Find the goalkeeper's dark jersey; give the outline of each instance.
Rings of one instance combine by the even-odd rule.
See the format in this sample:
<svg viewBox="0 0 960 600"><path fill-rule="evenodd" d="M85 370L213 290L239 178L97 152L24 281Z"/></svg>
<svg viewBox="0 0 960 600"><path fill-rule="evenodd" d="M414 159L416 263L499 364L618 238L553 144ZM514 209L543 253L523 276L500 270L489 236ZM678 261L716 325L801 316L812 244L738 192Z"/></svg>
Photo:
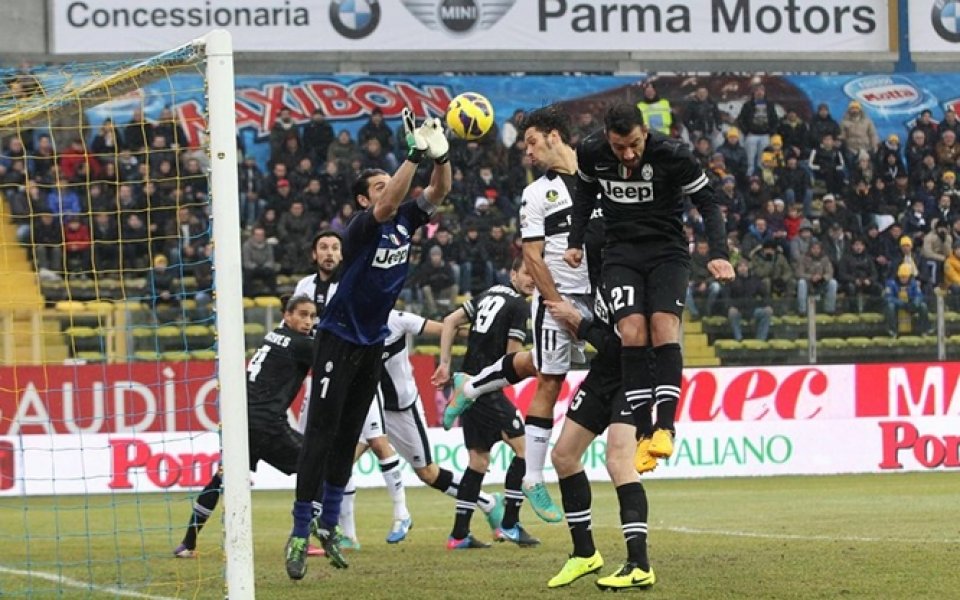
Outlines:
<svg viewBox="0 0 960 600"><path fill-rule="evenodd" d="M261 424L272 425L286 420L286 411L296 397L304 380L312 365L313 338L288 328L285 324L266 335L261 346L250 360L247 368L248 418L251 429Z"/></svg>
<svg viewBox="0 0 960 600"><path fill-rule="evenodd" d="M516 339L522 344L525 340L530 308L523 296L511 286L495 285L478 296L464 303L462 307L472 323L470 328L466 353L461 370L473 376L483 368L505 356L509 339Z"/></svg>
<svg viewBox="0 0 960 600"><path fill-rule="evenodd" d="M686 243L683 233L684 198L688 196L704 218L712 258L727 258L724 226L709 180L687 144L655 132L649 133L639 167L633 170L624 167L611 149L604 131L597 131L583 140L577 149L579 177L573 212L573 226L568 242L570 247L582 248L586 228L598 196L603 214L607 247L624 243L662 242L686 251Z"/></svg>

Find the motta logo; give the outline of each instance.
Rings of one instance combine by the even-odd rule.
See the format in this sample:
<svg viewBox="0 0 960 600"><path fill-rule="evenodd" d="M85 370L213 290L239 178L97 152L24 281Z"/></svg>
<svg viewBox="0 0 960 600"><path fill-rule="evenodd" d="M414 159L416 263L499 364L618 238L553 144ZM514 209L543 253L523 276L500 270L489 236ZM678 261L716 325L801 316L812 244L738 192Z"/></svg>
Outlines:
<svg viewBox="0 0 960 600"><path fill-rule="evenodd" d="M883 453L879 468L887 470L898 470L904 468L903 455L910 456L919 464L927 469L948 468L960 468L960 435L945 435L941 436L922 433L913 423L905 421L880 422Z"/></svg>
<svg viewBox="0 0 960 600"><path fill-rule="evenodd" d="M400 0L405 8L424 25L433 30L441 30L456 35L463 35L492 28L512 7L517 0Z"/></svg>

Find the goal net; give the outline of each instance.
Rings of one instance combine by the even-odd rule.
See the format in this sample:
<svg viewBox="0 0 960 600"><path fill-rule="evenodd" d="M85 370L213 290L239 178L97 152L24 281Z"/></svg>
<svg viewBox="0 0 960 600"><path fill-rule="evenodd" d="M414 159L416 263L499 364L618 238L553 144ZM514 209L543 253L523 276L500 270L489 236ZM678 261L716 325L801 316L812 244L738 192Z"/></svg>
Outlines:
<svg viewBox="0 0 960 600"><path fill-rule="evenodd" d="M7 598L92 597L214 597L228 590L232 599L252 594L244 386L244 332L240 276L232 58L229 33L215 32L184 46L143 60L0 69L0 358L0 596ZM232 519L211 518L195 559L174 559L192 513L193 499L218 469L221 450L240 459L224 461L224 498ZM247 326L250 337L262 336L262 324Z"/></svg>

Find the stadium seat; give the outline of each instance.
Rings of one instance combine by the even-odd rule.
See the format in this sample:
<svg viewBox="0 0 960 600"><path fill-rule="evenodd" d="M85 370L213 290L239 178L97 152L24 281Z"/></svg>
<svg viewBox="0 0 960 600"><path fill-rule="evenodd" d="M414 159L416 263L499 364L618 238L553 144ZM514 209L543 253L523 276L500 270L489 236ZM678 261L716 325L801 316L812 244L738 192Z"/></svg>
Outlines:
<svg viewBox="0 0 960 600"><path fill-rule="evenodd" d="M858 324L860 321L859 316L853 313L846 313L835 316L835 322L839 324Z"/></svg>
<svg viewBox="0 0 960 600"><path fill-rule="evenodd" d="M142 350L134 352L134 358L136 361L151 362L158 362L161 358L161 354L155 351L150 351Z"/></svg>
<svg viewBox="0 0 960 600"><path fill-rule="evenodd" d="M258 349L266 333L266 329L262 323L251 323L249 322L244 325L245 346L249 349Z"/></svg>
<svg viewBox="0 0 960 600"><path fill-rule="evenodd" d="M93 351L85 351L81 352L77 352L73 357L86 363L103 363L107 361L107 355L101 352Z"/></svg>
<svg viewBox="0 0 960 600"><path fill-rule="evenodd" d="M62 280L45 280L41 282L41 292L47 303L54 303L68 299L66 286Z"/></svg>
<svg viewBox="0 0 960 600"><path fill-rule="evenodd" d="M862 313L858 316L861 323L870 324L878 324L883 323L885 319L883 315L879 313Z"/></svg>
<svg viewBox="0 0 960 600"><path fill-rule="evenodd" d="M742 343L738 341L731 339L720 339L715 342L714 347L717 351L727 351L740 349L742 347Z"/></svg>
<svg viewBox="0 0 960 600"><path fill-rule="evenodd" d="M104 341L100 330L86 326L71 326L64 331L71 354L76 357L81 352L102 352L104 348Z"/></svg>
<svg viewBox="0 0 960 600"><path fill-rule="evenodd" d="M253 308L256 306L253 298L245 297L244 297L242 301L243 308L244 310Z"/></svg>
<svg viewBox="0 0 960 600"><path fill-rule="evenodd" d="M427 344L423 345L418 345L413 349L415 354L424 354L436 357L440 355L440 347L437 345L430 345Z"/></svg>
<svg viewBox="0 0 960 600"><path fill-rule="evenodd" d="M843 349L847 347L847 340L840 338L826 338L818 341L818 346L825 349Z"/></svg>
<svg viewBox="0 0 960 600"><path fill-rule="evenodd" d="M169 325L156 328L156 334L159 349L163 352L178 351L183 351L185 343L183 337L182 328L175 326Z"/></svg>
<svg viewBox="0 0 960 600"><path fill-rule="evenodd" d="M120 283L118 280L110 278L100 278L97 283L98 293L97 295L100 300L116 300L122 298L122 291Z"/></svg>
<svg viewBox="0 0 960 600"><path fill-rule="evenodd" d="M456 344L451 347L451 355L454 357L460 357L465 356L467 349L467 345Z"/></svg>
<svg viewBox="0 0 960 600"><path fill-rule="evenodd" d="M894 346L915 347L919 347L927 344L928 343L935 343L935 338L926 338L919 336L906 335L908 336L902 336L896 339Z"/></svg>
<svg viewBox="0 0 960 600"><path fill-rule="evenodd" d="M858 336L855 336L847 338L847 343L849 347L866 349L874 346L871 339L866 337Z"/></svg>
<svg viewBox="0 0 960 600"><path fill-rule="evenodd" d="M184 351L166 351L161 354L161 359L165 361L174 362L178 362L189 361L191 358L191 353Z"/></svg>
<svg viewBox="0 0 960 600"><path fill-rule="evenodd" d="M186 325L183 329L185 348L190 351L209 349L214 345L215 337L213 329L208 325Z"/></svg>
<svg viewBox="0 0 960 600"><path fill-rule="evenodd" d="M793 340L773 339L769 341L769 345L771 349L781 351L793 351L797 349L797 347Z"/></svg>
<svg viewBox="0 0 960 600"><path fill-rule="evenodd" d="M194 350L190 352L191 358L195 360L216 360L217 356L216 351L208 349L202 350Z"/></svg>
<svg viewBox="0 0 960 600"><path fill-rule="evenodd" d="M130 331L130 335L132 339L132 349L135 354L142 351L146 351L157 352L158 346L158 342L156 336L156 329L152 327L133 327Z"/></svg>

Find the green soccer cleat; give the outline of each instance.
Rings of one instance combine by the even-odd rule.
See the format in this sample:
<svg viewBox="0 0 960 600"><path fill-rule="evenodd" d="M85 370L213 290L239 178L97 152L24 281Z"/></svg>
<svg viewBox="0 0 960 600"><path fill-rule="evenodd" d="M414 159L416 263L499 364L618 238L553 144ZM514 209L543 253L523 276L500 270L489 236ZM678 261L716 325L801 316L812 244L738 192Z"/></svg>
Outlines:
<svg viewBox="0 0 960 600"><path fill-rule="evenodd" d="M598 551L594 551L596 552L590 557L585 558L571 555L566 562L558 574L548 581L548 588L555 588L567 586L582 577L591 574L598 573L604 564L602 557Z"/></svg>
<svg viewBox="0 0 960 600"><path fill-rule="evenodd" d="M530 535L518 522L513 528L500 528L495 533L495 539L499 542L503 542L508 541L516 544L520 547L535 547L540 545L540 540Z"/></svg>
<svg viewBox="0 0 960 600"><path fill-rule="evenodd" d="M344 550L348 550L356 552L361 550L361 546L360 542L354 539L345 536L340 538L340 547Z"/></svg>
<svg viewBox="0 0 960 600"><path fill-rule="evenodd" d="M554 504L545 485L541 482L530 486L522 485L522 491L524 495L530 502L532 508L541 519L549 523L553 523L560 522L563 517L561 510Z"/></svg>
<svg viewBox="0 0 960 600"><path fill-rule="evenodd" d="M493 493L494 505L489 512L485 514L486 519L492 531L495 532L500 528L505 509L504 504L504 496L500 493Z"/></svg>
<svg viewBox="0 0 960 600"><path fill-rule="evenodd" d="M337 568L347 568L349 564L344 555L340 542L341 536L338 528L331 531L322 527L318 518L314 518L310 524L311 533L319 540L324 551L331 564Z"/></svg>
<svg viewBox="0 0 960 600"><path fill-rule="evenodd" d="M651 586L655 583L656 578L652 568L648 571L643 570L635 563L627 562L614 574L604 577L599 578L596 582L597 587L601 590L612 590L616 591L625 589L638 588L646 588Z"/></svg>
<svg viewBox="0 0 960 600"><path fill-rule="evenodd" d="M474 400L465 396L463 392L464 386L470 378L467 374L457 372L453 377L454 391L448 403L443 412L442 423L444 429L449 431L452 427L457 418L461 415L473 404Z"/></svg>
<svg viewBox="0 0 960 600"><path fill-rule="evenodd" d="M290 579L297 580L301 580L305 575L307 568L306 558L307 556L307 539L305 538L291 536L286 544L285 555L286 571Z"/></svg>

